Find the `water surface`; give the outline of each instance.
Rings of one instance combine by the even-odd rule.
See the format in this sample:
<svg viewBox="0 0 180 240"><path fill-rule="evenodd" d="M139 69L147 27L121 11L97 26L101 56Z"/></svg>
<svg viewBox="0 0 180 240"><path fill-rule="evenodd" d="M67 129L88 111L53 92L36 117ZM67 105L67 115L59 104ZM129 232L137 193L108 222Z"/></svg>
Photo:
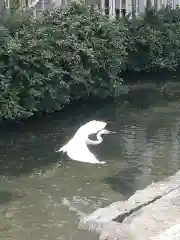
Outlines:
<svg viewBox="0 0 180 240"><path fill-rule="evenodd" d="M126 199L138 189L141 189L152 182L159 180L176 172L180 165L180 134L179 130L180 122L180 102L170 102L164 101L147 105L145 97L136 104L107 103L94 106L90 105L83 105L72 109L64 113L56 114L52 117L42 118L29 123L1 128L0 141L0 164L0 219L1 223L0 230L0 240L58 240L62 239L67 240L96 240L97 236L87 232L78 231L77 226L80 216L90 212L99 207L105 206L115 201ZM109 121L108 128L117 134L105 137L102 145L90 147L101 161L106 161L106 165L93 165L71 161L54 151L67 141L81 125L92 119Z"/></svg>

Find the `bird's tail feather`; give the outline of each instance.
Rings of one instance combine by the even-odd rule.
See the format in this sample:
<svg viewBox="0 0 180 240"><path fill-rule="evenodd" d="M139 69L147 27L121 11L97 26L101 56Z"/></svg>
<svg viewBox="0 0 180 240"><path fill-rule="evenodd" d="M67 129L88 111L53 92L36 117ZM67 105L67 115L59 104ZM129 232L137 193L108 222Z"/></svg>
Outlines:
<svg viewBox="0 0 180 240"><path fill-rule="evenodd" d="M65 145L55 152L62 152L60 151L65 152L67 151L67 150L67 144Z"/></svg>
<svg viewBox="0 0 180 240"><path fill-rule="evenodd" d="M101 164L105 164L107 162L103 161L98 162Z"/></svg>

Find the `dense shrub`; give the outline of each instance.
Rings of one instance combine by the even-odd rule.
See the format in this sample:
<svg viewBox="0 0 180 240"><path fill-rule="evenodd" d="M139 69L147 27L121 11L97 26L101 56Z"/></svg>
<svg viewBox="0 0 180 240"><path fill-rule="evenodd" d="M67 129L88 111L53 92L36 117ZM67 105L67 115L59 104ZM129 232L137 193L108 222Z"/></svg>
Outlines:
<svg viewBox="0 0 180 240"><path fill-rule="evenodd" d="M21 118L29 117L36 112L49 112L61 109L72 100L95 96L102 98L119 93L122 70L142 71L158 71L162 69L174 70L178 68L180 64L180 10L167 7L158 11L154 8L148 8L145 13L130 20L127 16L117 21L113 21L104 16L91 6L87 8L84 4L74 3L62 10L58 8L53 10L48 10L39 19L34 19L31 13L12 9L4 13L0 18L0 117L8 119Z"/></svg>
<svg viewBox="0 0 180 240"><path fill-rule="evenodd" d="M125 24L128 29L126 41L127 41L128 61L127 69L131 69L137 71L143 70L144 71L159 71L160 69L164 69L175 70L180 64L180 9L178 8L174 10L169 7L164 8L158 11L153 7L146 9L145 13L130 21L127 18Z"/></svg>
<svg viewBox="0 0 180 240"><path fill-rule="evenodd" d="M92 7L88 7L74 3L72 5L63 10L59 9L46 11L40 19L34 20L30 15L24 16L19 12L11 14L9 19L3 24L8 27L9 32L13 37L8 42L3 54L4 61L7 65L4 69L1 81L1 98L0 116L7 118L13 118L30 116L36 111L43 111L47 112L61 109L65 104L74 99L90 96L96 96L104 97L114 93L114 86L117 86L122 80L116 77L124 66L126 59L126 49L123 43L124 39L124 32L120 30L115 22L111 22Z"/></svg>
<svg viewBox="0 0 180 240"><path fill-rule="evenodd" d="M22 75L25 74L25 71L19 67L16 63L14 55L11 51L11 43L13 43L13 39L17 37L23 29L31 25L34 21L31 14L26 13L20 10L16 11L12 9L9 11L7 11L2 14L0 20L0 69L0 117L10 119L23 117L30 116L33 110L34 109L27 109L25 105L22 102L24 101L21 95L25 94L26 90L24 91L24 87L22 83Z"/></svg>

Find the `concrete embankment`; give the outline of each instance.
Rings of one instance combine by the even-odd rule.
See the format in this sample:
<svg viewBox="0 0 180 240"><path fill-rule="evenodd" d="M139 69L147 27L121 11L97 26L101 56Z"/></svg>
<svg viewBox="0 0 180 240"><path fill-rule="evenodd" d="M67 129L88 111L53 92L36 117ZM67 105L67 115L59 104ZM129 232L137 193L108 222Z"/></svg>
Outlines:
<svg viewBox="0 0 180 240"><path fill-rule="evenodd" d="M180 170L176 174L160 182L154 183L142 190L138 191L127 200L116 202L104 208L97 209L96 211L89 215L82 217L79 224L79 228L97 232L100 236L99 240L169 240L180 239Z"/></svg>

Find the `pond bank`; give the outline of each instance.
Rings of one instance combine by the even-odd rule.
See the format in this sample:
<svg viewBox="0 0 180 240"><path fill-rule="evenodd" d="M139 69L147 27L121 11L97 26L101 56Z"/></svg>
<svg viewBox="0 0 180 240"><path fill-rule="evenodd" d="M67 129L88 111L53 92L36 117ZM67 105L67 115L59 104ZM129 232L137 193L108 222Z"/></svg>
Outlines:
<svg viewBox="0 0 180 240"><path fill-rule="evenodd" d="M180 227L178 224L180 221L180 170L176 174L162 181L155 183L153 183L144 189L135 192L128 200L116 202L104 208L98 209L91 214L81 219L79 226L80 228L94 231L100 234L100 240L142 240L146 239L149 240L162 239L162 237L169 237L166 239L176 239L175 237L179 236L180 232Z"/></svg>
<svg viewBox="0 0 180 240"><path fill-rule="evenodd" d="M4 129L4 126L8 127L15 125L15 127L20 124L28 123L32 124L37 122L36 121L42 120L42 121L46 118L53 118L57 116L62 118L67 115L71 114L79 109L83 108L83 106L87 107L87 105L91 107L95 104L96 106L100 106L106 104L119 103L124 109L127 106L133 105L134 106L139 105L140 101L142 103L141 99L143 98L143 106L148 107L152 104L156 104L160 102L164 102L176 100L180 99L180 81L172 81L158 82L157 79L151 82L149 78L148 80L143 82L141 81L133 83L133 82L122 84L117 97L110 96L104 99L99 98L95 97L91 97L84 99L77 100L73 101L68 104L66 104L62 110L48 113L42 112L37 112L32 116L28 118L23 119L1 120L0 123L0 127L2 126Z"/></svg>

